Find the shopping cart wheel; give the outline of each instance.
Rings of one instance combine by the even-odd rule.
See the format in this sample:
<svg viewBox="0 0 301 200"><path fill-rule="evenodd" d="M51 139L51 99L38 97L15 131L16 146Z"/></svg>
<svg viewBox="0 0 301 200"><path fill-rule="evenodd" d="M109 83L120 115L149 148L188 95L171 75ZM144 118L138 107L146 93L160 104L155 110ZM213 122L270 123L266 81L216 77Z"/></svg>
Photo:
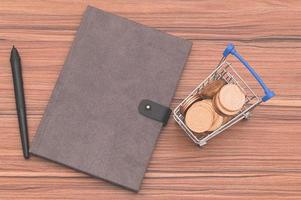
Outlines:
<svg viewBox="0 0 301 200"><path fill-rule="evenodd" d="M251 112L248 112L244 114L244 119L246 120L250 119L251 115Z"/></svg>
<svg viewBox="0 0 301 200"><path fill-rule="evenodd" d="M203 141L201 141L197 144L201 147L207 144L207 142Z"/></svg>

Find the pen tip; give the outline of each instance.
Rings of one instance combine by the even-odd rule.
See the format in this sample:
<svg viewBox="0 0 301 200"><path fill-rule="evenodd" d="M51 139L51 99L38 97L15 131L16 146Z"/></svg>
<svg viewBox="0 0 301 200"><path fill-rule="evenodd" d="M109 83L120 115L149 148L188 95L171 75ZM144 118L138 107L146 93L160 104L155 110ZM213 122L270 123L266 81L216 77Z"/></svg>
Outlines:
<svg viewBox="0 0 301 200"><path fill-rule="evenodd" d="M14 45L13 46L11 50L11 60L14 56L15 58L19 57L19 55L18 51Z"/></svg>
<svg viewBox="0 0 301 200"><path fill-rule="evenodd" d="M12 50L11 48L12 53L13 51L16 52L17 52L17 48L13 45Z"/></svg>

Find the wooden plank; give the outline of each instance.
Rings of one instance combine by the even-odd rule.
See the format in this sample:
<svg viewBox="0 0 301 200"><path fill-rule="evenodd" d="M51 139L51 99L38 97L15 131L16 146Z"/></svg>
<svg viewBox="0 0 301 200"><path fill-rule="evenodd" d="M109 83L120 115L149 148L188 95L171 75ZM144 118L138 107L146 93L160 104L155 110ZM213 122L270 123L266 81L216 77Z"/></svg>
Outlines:
<svg viewBox="0 0 301 200"><path fill-rule="evenodd" d="M301 47L301 29L298 25L301 19L301 2L297 1L209 1L178 1L170 0L162 1L154 0L140 1L136 0L124 1L120 0L110 1L51 0L45 1L19 1L2 0L0 6L0 167L0 199L172 199L295 199L301 199L301 172L300 168L301 116L301 59L299 51ZM27 105L30 140L33 138L69 49L83 12L88 4L193 41L193 48L171 105L172 109L198 84L214 69L226 44L231 41L235 43L237 48L277 94L276 98L262 105L255 110L251 119L240 123L214 139L202 148L196 147L183 133L173 120L163 129L145 177L141 191L137 194L122 189L113 185L40 158L34 157L27 161L22 158L14 100L9 59L9 55L12 44L16 45L21 51ZM260 88L253 78L233 59L229 59L253 88L260 93Z"/></svg>

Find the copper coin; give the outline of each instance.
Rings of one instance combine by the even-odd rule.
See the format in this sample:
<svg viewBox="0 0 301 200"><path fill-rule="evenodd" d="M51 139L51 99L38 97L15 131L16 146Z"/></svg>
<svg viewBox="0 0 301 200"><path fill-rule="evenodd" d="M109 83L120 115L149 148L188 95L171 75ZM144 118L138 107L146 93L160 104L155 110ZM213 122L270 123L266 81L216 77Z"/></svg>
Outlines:
<svg viewBox="0 0 301 200"><path fill-rule="evenodd" d="M231 116L236 114L240 111L239 110L235 111L229 111L229 110L224 108L221 104L220 102L219 93L215 96L214 102L216 106L217 109L222 113L226 115L227 115Z"/></svg>
<svg viewBox="0 0 301 200"><path fill-rule="evenodd" d="M216 112L220 115L224 117L226 116L228 115L226 115L219 110L215 102L216 102L216 99L217 95L215 95L212 100L213 107L215 111Z"/></svg>
<svg viewBox="0 0 301 200"><path fill-rule="evenodd" d="M190 96L186 101L180 108L180 110L181 114L185 115L186 112L189 107L195 102L201 99L200 95L199 94L195 94L197 95Z"/></svg>
<svg viewBox="0 0 301 200"><path fill-rule="evenodd" d="M223 123L224 119L225 118L220 115L216 113L216 115L215 115L213 123L211 127L208 131L214 131L220 127Z"/></svg>
<svg viewBox="0 0 301 200"><path fill-rule="evenodd" d="M201 93L201 95L206 97L213 98L226 83L224 80L220 79L218 80L214 80L206 85L203 89Z"/></svg>
<svg viewBox="0 0 301 200"><path fill-rule="evenodd" d="M222 125L223 121L223 116L222 116L216 112L213 106L213 103L211 99L208 99L201 101L209 105L214 114L214 117L213 122L211 126L208 130L209 131L213 131L217 129Z"/></svg>
<svg viewBox="0 0 301 200"><path fill-rule="evenodd" d="M243 106L245 102L245 95L242 91L237 85L233 84L228 84L224 86L223 86L218 94L218 98L220 105L228 111L232 112L239 111Z"/></svg>
<svg viewBox="0 0 301 200"><path fill-rule="evenodd" d="M199 105L203 105L209 109L213 112L215 112L215 111L212 104L212 100L210 99L205 99L201 101L200 100Z"/></svg>
<svg viewBox="0 0 301 200"><path fill-rule="evenodd" d="M214 116L214 114L207 105L201 102L203 101L199 101L190 106L190 107L187 111L185 117L185 123L190 130L196 133L201 133L206 131L209 130L212 125Z"/></svg>
<svg viewBox="0 0 301 200"><path fill-rule="evenodd" d="M230 116L224 116L223 119L223 123L221 124L225 124L231 120L233 118Z"/></svg>

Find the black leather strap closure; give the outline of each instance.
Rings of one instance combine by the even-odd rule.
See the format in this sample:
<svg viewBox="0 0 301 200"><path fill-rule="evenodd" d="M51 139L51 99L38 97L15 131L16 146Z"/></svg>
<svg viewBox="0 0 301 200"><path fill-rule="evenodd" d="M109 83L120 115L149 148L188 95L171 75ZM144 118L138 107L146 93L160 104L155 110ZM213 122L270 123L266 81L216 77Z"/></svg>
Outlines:
<svg viewBox="0 0 301 200"><path fill-rule="evenodd" d="M141 101L138 107L139 113L149 118L163 123L163 127L164 126L167 124L169 117L171 113L171 109L170 108L157 103L150 100L146 100L146 99Z"/></svg>

